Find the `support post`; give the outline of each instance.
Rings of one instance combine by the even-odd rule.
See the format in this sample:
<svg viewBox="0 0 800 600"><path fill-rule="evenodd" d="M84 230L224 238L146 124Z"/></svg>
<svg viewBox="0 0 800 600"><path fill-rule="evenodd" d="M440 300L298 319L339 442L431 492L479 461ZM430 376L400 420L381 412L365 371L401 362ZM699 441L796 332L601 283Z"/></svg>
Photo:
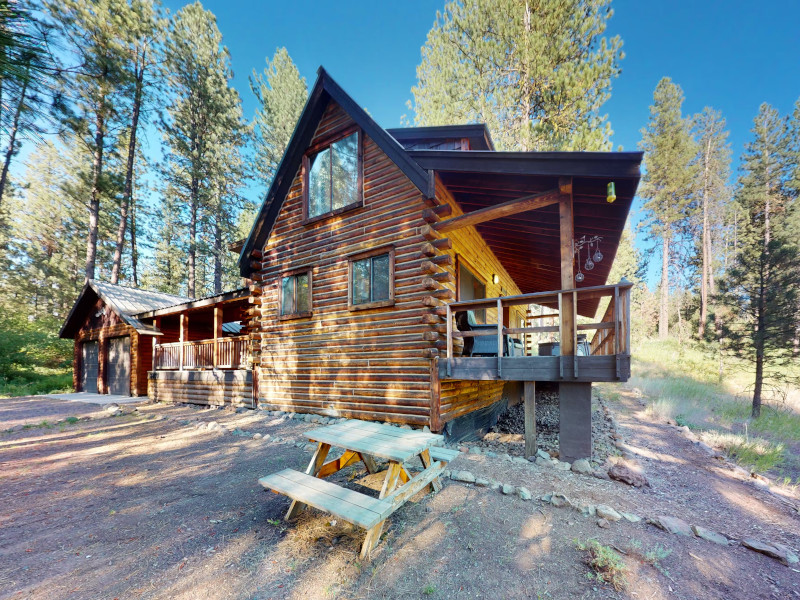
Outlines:
<svg viewBox="0 0 800 600"><path fill-rule="evenodd" d="M535 382L531 381L524 381L524 406L525 448L524 453L526 460L535 455L537 451L536 411L535 402Z"/></svg>
<svg viewBox="0 0 800 600"><path fill-rule="evenodd" d="M561 382L559 386L559 407L560 413L559 444L560 460L571 462L583 458L591 458L592 448L591 415L591 383Z"/></svg>
<svg viewBox="0 0 800 600"><path fill-rule="evenodd" d="M188 323L188 318L185 312L179 314L179 339L180 343L179 352L179 371L183 371L184 367L185 345L187 335Z"/></svg>
<svg viewBox="0 0 800 600"><path fill-rule="evenodd" d="M559 437L559 450L561 460L571 462L577 459L591 457L592 442L591 425L591 383L566 382L562 380L559 384L559 408L560 414ZM574 216L571 178L563 178L558 182L562 195L559 205L561 271L561 288L567 290L576 288L574 277ZM560 297L560 358L563 378L564 364L571 364L573 376L577 365L576 356L576 318L577 310L575 293L562 293Z"/></svg>
<svg viewBox="0 0 800 600"><path fill-rule="evenodd" d="M213 368L217 369L219 362L219 338L222 337L222 310L219 305L215 305L213 315L214 323L213 364Z"/></svg>

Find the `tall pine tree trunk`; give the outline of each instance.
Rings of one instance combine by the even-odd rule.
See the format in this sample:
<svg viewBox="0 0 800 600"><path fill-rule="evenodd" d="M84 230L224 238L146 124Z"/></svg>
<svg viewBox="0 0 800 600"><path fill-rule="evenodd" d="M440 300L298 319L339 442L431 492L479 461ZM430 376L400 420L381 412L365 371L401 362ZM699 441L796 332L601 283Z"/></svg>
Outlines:
<svg viewBox="0 0 800 600"><path fill-rule="evenodd" d="M219 213L215 219L214 234L214 293L218 294L222 292L222 251L223 239L222 228Z"/></svg>
<svg viewBox="0 0 800 600"><path fill-rule="evenodd" d="M2 204L2 200L4 196L10 164L15 152L16 137L18 133L19 123L27 92L29 68L28 68L22 83L19 100L16 107L12 124L9 134L9 140L0 177L0 207Z"/></svg>
<svg viewBox="0 0 800 600"><path fill-rule="evenodd" d="M198 209L199 197L199 181L193 174L191 182L190 205L189 234L188 257L188 288L187 293L190 298L196 298L196 262L197 246L196 242L197 234Z"/></svg>
<svg viewBox="0 0 800 600"><path fill-rule="evenodd" d="M128 211L132 195L133 183L133 174L135 162L137 131L142 96L144 68L137 71L133 103L127 157L126 171L123 196L120 208L120 220L118 228L110 282L115 285L119 279L120 269L128 218Z"/></svg>
<svg viewBox="0 0 800 600"><path fill-rule="evenodd" d="M766 267L762 262L761 269L761 281L759 287L759 296L757 300L758 304L756 324L755 343L756 364L751 416L754 418L760 417L762 397L764 358L765 334L765 320L766 300L765 277L764 270Z"/></svg>
<svg viewBox="0 0 800 600"><path fill-rule="evenodd" d="M136 205L135 199L132 194L131 201L130 235L131 251L131 264L132 278L134 286L138 288L139 283L138 278L138 255L137 236Z"/></svg>
<svg viewBox="0 0 800 600"><path fill-rule="evenodd" d="M710 263L711 257L708 206L709 167L711 146L711 137L708 135L704 157L703 174L702 211L703 212L702 237L702 249L701 253L702 261L701 286L701 296L700 315L698 331L698 336L701 340L705 334L708 311L708 299L709 295L708 284L710 276Z"/></svg>
<svg viewBox="0 0 800 600"><path fill-rule="evenodd" d="M102 99L96 113L96 128L94 141L95 145L93 161L93 169L91 193L89 208L89 233L87 239L87 246L85 276L87 280L95 278L95 272L99 221L100 199L100 190L103 162L104 139L105 127L104 99Z"/></svg>
<svg viewBox="0 0 800 600"><path fill-rule="evenodd" d="M663 340L668 337L668 319L669 315L668 311L669 277L669 247L670 245L669 232L665 231L663 235L662 248L662 270L660 300L659 327L659 338Z"/></svg>

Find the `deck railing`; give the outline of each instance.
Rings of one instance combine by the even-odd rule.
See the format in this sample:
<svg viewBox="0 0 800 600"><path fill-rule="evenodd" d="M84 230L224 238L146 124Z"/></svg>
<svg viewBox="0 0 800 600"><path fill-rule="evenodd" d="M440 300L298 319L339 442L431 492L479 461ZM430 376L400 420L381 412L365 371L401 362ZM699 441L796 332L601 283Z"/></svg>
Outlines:
<svg viewBox="0 0 800 600"><path fill-rule="evenodd" d="M575 354L560 361L562 374L564 369L564 360L573 359L572 373L577 373L578 363L578 336L585 332L596 332L588 341L589 350L581 354L591 356L630 356L630 291L632 284L624 280L616 285L599 286L456 302L447 305L446 320L446 373L451 375L454 352L454 339L474 337L492 336L496 338L497 377L502 376L503 358L507 348L506 337L511 336L538 334L553 334L555 341L562 345L570 329ZM546 317L558 320L558 324L520 327L504 327L503 322L504 309L511 306L541 305L550 308ZM484 327L471 331L458 331L454 325L453 316L456 312L483 309L496 309L497 315L495 326L491 329ZM588 301L600 301L605 298L611 298L600 322L580 322L578 316L578 306ZM534 344L528 339L522 343L523 355L533 356ZM539 319L541 315L527 316L527 323Z"/></svg>
<svg viewBox="0 0 800 600"><path fill-rule="evenodd" d="M214 358L215 339L210 339L186 342L177 342L154 345L153 370L185 370L222 369L247 369L248 349L248 336L234 337L220 338L216 339L217 351L216 365Z"/></svg>

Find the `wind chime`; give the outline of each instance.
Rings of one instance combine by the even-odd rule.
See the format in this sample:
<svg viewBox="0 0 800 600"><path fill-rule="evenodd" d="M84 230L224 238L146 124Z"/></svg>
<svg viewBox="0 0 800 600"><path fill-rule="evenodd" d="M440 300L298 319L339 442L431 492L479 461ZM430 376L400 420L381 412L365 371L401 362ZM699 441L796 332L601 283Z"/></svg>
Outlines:
<svg viewBox="0 0 800 600"><path fill-rule="evenodd" d="M594 236L588 237L584 235L579 239L573 241L573 256L577 256L578 260L578 271L575 277L576 283L583 283L585 276L581 268L581 255L584 248L587 248L587 257L583 267L586 271L592 271L595 267L595 263L600 263L603 259L603 255L599 248L599 244L602 240L602 236ZM594 246L594 252L591 251Z"/></svg>

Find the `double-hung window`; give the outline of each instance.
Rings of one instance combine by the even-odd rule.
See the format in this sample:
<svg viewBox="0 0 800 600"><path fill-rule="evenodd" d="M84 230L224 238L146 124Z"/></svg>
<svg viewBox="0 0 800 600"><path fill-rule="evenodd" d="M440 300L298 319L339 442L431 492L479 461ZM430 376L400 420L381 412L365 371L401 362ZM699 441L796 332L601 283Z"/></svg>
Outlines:
<svg viewBox="0 0 800 600"><path fill-rule="evenodd" d="M305 270L285 274L281 279L281 292L280 317L285 319L303 317L311 315L311 270Z"/></svg>
<svg viewBox="0 0 800 600"><path fill-rule="evenodd" d="M304 157L305 173L304 191L305 201L305 218L311 220L340 212L361 204L361 170L360 131L356 130L322 147L316 149Z"/></svg>
<svg viewBox="0 0 800 600"><path fill-rule="evenodd" d="M394 305L394 248L383 248L352 256L349 260L349 306L350 310Z"/></svg>

